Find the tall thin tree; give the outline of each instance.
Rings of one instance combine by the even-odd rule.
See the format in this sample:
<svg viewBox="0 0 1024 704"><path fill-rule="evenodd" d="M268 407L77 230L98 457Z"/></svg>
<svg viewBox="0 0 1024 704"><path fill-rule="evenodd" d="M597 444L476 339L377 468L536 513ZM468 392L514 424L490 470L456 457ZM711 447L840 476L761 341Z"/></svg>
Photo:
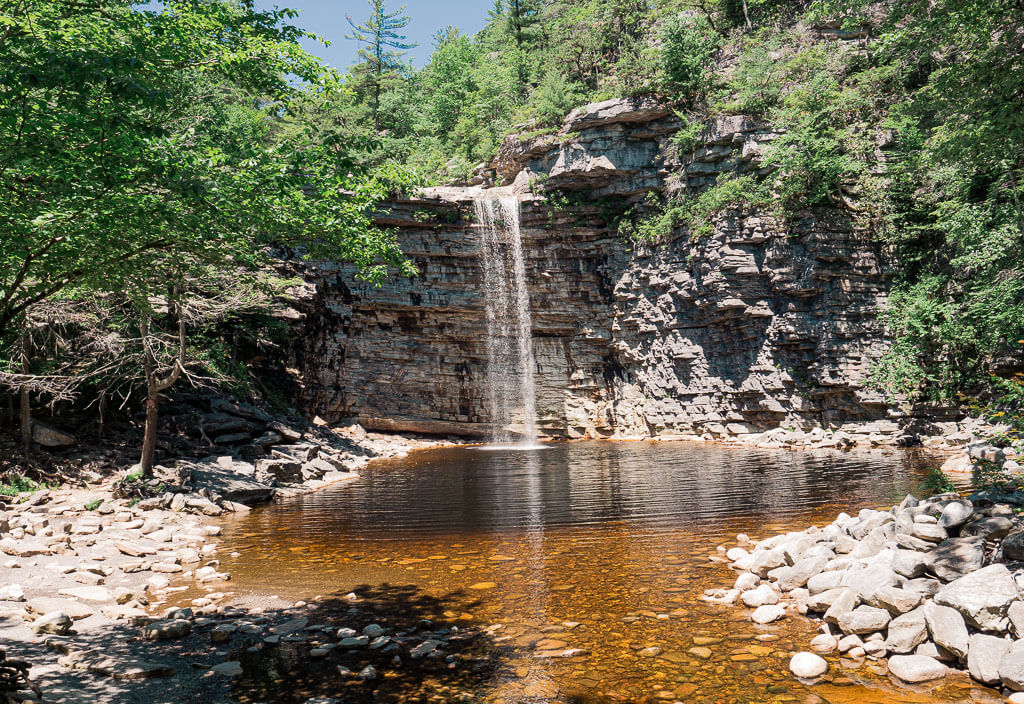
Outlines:
<svg viewBox="0 0 1024 704"><path fill-rule="evenodd" d="M418 44L405 42L406 36L397 32L410 24L410 18L404 14L406 9L405 4L392 13L387 12L384 0L368 0L371 10L371 17L363 24L356 24L350 16L345 16L353 31L345 37L368 45L359 49L358 54L361 59L366 62L373 77L374 101L373 105L374 125L376 130L380 131L380 100L384 73L397 69L400 65L399 59Z"/></svg>

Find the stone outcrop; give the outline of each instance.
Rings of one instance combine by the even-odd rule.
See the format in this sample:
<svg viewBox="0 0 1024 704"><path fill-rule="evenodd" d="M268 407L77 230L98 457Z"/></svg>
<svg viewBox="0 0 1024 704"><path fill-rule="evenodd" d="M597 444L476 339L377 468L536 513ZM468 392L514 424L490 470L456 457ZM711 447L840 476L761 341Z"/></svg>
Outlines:
<svg viewBox="0 0 1024 704"><path fill-rule="evenodd" d="M787 220L752 208L735 207L713 218L709 235L694 239L683 230L651 249L623 241L614 222L649 192L696 193L727 171L758 171L760 149L775 136L768 127L747 116L722 117L708 124L695 148L684 154L670 140L680 123L674 114L649 100L631 99L590 105L572 112L560 133L528 138L508 137L491 168L500 192L520 192L522 237L531 305L539 419L543 433L558 437L708 436L747 435L781 427L805 430L856 426L854 437L823 434L814 440L835 444L898 438L906 419L864 385L871 365L888 347L879 311L886 302L890 276L872 239L837 208L808 211ZM319 262L309 274L317 289L298 334L298 364L309 409L328 420L354 419L371 429L481 435L489 429L486 328L478 229L471 202L482 190L450 187L425 190L417 199L385 203L377 223L395 229L402 248L418 267L420 275L374 287L356 281L348 267Z"/></svg>

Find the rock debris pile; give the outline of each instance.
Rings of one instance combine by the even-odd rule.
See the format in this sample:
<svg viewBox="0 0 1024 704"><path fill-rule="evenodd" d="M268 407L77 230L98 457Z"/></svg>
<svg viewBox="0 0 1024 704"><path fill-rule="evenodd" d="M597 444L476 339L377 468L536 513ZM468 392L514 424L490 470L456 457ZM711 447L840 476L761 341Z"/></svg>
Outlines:
<svg viewBox="0 0 1024 704"><path fill-rule="evenodd" d="M952 669L965 669L977 682L1003 688L1007 693L1024 692L1024 519L1009 504L992 502L981 492L968 499L948 492L921 501L910 495L890 510L861 510L856 517L843 513L825 527L777 535L753 544L738 536L747 547L735 547L725 552L732 568L740 573L732 589L707 590L703 598L714 603L740 603L753 610L749 617L760 625L775 622L794 612L821 619L820 634L810 642L811 652L796 653L789 666L796 677L812 680L826 673L829 663L821 656L836 652L852 660L886 660L889 672L903 682L916 683L940 679Z"/></svg>

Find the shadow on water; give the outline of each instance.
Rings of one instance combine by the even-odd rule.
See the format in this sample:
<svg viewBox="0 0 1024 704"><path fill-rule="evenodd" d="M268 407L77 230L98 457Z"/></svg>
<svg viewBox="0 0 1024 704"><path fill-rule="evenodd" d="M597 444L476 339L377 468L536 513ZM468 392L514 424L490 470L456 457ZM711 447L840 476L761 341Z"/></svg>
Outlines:
<svg viewBox="0 0 1024 704"><path fill-rule="evenodd" d="M234 682L231 693L240 702L302 703L315 696L350 703L373 702L475 702L474 691L503 676L503 651L488 633L452 610L456 602L465 608L467 595L455 593L440 597L425 595L417 586L382 584L355 588L351 595L334 594L291 613L309 619L309 628L317 624L328 628L323 631L306 630L301 639L286 634L273 646L256 636L233 644L233 651L244 671ZM340 628L351 628L358 632L372 623L387 629L381 647L332 648L325 654L311 650L339 642L336 635ZM437 649L418 658L409 653L424 643L439 643ZM359 675L372 667L374 676L364 679Z"/></svg>

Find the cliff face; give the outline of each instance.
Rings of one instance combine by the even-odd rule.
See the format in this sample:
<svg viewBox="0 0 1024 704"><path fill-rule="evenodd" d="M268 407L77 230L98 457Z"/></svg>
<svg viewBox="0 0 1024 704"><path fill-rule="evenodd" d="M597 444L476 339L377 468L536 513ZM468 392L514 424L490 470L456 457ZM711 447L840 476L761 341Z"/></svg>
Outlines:
<svg viewBox="0 0 1024 704"><path fill-rule="evenodd" d="M592 105L571 113L561 133L524 140L510 136L485 178L522 194L522 234L533 320L539 423L548 435L610 437L747 434L777 427L850 426L865 437L895 433L897 414L863 386L870 364L884 352L887 342L879 318L889 281L875 244L839 210L819 210L782 223L771 215L739 207L714 218L711 235L693 240L685 233L647 250L623 241L610 227L609 203L639 201L647 191L697 192L724 170L757 170L759 148L773 136L771 130L744 117L722 118L707 127L693 153L675 154L668 141L678 125L668 110L647 102L622 100ZM488 429L485 320L478 229L472 218L472 189L429 189L421 199L389 203L378 222L398 229L401 246L421 271L414 280L392 280L378 290L354 281L350 271L327 263L316 269L317 298L300 336L300 359L310 409L328 419L354 418L370 428L482 434Z"/></svg>

